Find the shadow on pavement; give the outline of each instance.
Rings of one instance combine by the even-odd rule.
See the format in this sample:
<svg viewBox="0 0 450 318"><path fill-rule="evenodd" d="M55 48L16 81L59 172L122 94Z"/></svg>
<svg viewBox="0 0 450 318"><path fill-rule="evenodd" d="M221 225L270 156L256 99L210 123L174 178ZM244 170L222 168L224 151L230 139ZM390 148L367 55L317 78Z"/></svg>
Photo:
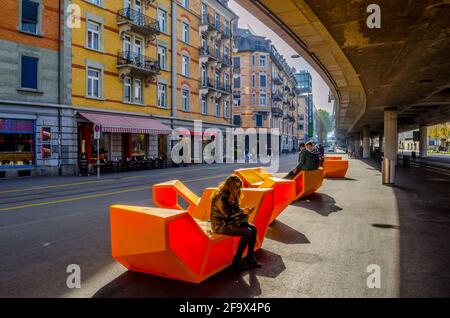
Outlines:
<svg viewBox="0 0 450 318"><path fill-rule="evenodd" d="M329 181L329 180L333 181L337 180L338 181L359 181L356 179L346 177L342 177L340 178L329 178L328 180L328 178L325 180Z"/></svg>
<svg viewBox="0 0 450 318"><path fill-rule="evenodd" d="M372 226L385 230L393 229L399 231L400 235L399 275L400 297L450 297L450 252L448 245L450 238L450 199L449 191L450 177L444 174L422 168L396 166L396 182L393 186L384 185L391 188L397 202L398 225L384 224L372 224ZM381 165L379 161L371 160L361 160L376 170L380 171Z"/></svg>
<svg viewBox="0 0 450 318"><path fill-rule="evenodd" d="M263 266L259 269L240 273L230 268L228 268L205 281L199 284L194 284L160 277L129 271L124 273L96 292L93 296L94 298L111 297L151 297L155 298L176 297L187 297L191 298L210 297L224 297L231 298L254 297L261 294L261 289L258 277L266 277L275 278L286 269L283 261L280 255L262 249L255 253L257 258Z"/></svg>
<svg viewBox="0 0 450 318"><path fill-rule="evenodd" d="M326 194L322 193L314 193L304 198L294 202L291 205L298 207L301 207L306 209L311 210L323 216L328 216L329 214L338 212L342 210L342 208L336 205L334 198Z"/></svg>
<svg viewBox="0 0 450 318"><path fill-rule="evenodd" d="M266 233L266 238L286 244L309 244L310 242L306 236L303 233L299 232L293 228L278 220L275 220L269 227Z"/></svg>

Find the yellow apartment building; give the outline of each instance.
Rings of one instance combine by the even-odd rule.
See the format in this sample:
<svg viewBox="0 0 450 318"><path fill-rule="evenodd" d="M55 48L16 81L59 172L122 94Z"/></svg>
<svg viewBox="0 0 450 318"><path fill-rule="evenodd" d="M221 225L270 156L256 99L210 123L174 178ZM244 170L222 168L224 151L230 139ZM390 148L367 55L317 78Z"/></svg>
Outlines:
<svg viewBox="0 0 450 318"><path fill-rule="evenodd" d="M150 0L74 0L73 4L79 6L79 12L75 11L75 20L79 25L72 30L72 104L81 109L77 114L79 152L80 158L86 158L89 165L94 164L98 157L105 161L123 162L150 158L166 162L170 157L171 141L170 135L172 128L183 127L193 131L195 120L202 120L203 129L215 127L223 130L231 125L230 97L231 75L225 75L231 64L232 45L231 24L238 17L227 7L227 1L205 0L158 1ZM202 85L202 41L205 36L217 50L213 52L221 58L216 64L207 62L209 72L219 71L219 92L215 89L205 91ZM96 126L102 131L98 150L94 139ZM207 106L203 101L206 97Z"/></svg>

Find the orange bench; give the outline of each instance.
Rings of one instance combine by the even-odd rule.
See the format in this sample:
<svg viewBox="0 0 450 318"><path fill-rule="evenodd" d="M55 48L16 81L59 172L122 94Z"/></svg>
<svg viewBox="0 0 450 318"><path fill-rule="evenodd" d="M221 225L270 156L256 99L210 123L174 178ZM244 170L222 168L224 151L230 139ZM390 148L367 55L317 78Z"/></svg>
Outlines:
<svg viewBox="0 0 450 318"><path fill-rule="evenodd" d="M348 169L348 160L332 160L326 159L323 163L324 177L329 178L344 178Z"/></svg>
<svg viewBox="0 0 450 318"><path fill-rule="evenodd" d="M219 272L230 265L240 238L208 233L206 227L206 220L209 216L211 204L210 196L214 188L207 188L195 207L193 204L190 212L184 210L115 205L110 208L112 257L129 270L195 283L199 283ZM260 248L269 224L270 217L273 209L273 189L243 189L243 195L242 206L255 206L255 211L250 216L250 220L258 229L257 240L255 250Z"/></svg>
<svg viewBox="0 0 450 318"><path fill-rule="evenodd" d="M324 159L325 161L330 160L342 160L342 156L325 156Z"/></svg>
<svg viewBox="0 0 450 318"><path fill-rule="evenodd" d="M234 171L244 182L244 186L251 187L270 186L270 179L280 180L291 182L293 181L295 185L295 193L288 202L280 200L280 204L283 203L284 205L283 209L289 205L292 202L308 195L318 190L322 184L324 175L323 169L319 169L310 171L302 171L296 175L293 180L288 180L272 177L268 177L269 174L261 168L250 168L246 169L238 169ZM277 203L277 192L273 195ZM259 171L264 171L264 178ZM274 188L276 182L274 182Z"/></svg>

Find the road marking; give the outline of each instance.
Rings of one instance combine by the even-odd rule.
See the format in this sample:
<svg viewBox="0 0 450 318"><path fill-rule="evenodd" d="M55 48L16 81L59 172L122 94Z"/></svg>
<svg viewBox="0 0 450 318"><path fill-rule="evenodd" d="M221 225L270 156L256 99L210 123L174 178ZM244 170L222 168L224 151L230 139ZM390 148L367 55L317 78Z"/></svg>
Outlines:
<svg viewBox="0 0 450 318"><path fill-rule="evenodd" d="M14 189L2 191L0 191L0 194L6 193L19 192L31 191L35 190L51 188L63 187L75 185L79 185L92 183L107 182L115 180L113 179L105 179L101 180L96 180L79 182L63 184L53 185L44 186L28 188L20 189Z"/></svg>
<svg viewBox="0 0 450 318"><path fill-rule="evenodd" d="M63 199L53 201L49 201L29 204L9 207L1 208L0 207L0 211L6 211L39 206L68 202L94 198L107 196L124 193L144 190L149 189L151 185L146 185L146 186L131 188L124 190L109 192L83 196ZM207 177L183 180L183 182L191 182L204 180L209 179L213 179L224 176L229 174L223 174L221 175L216 175Z"/></svg>

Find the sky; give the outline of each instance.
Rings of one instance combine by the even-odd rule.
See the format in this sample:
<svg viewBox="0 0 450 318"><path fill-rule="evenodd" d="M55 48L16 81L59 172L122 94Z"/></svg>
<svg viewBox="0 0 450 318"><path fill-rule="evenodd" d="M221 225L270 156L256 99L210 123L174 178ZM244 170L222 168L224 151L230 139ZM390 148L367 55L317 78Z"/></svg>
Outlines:
<svg viewBox="0 0 450 318"><path fill-rule="evenodd" d="M257 35L264 36L272 41L272 43L281 54L282 54L289 65L294 67L298 70L307 70L311 73L313 82L313 101L317 109L325 109L331 113L333 109L333 102L328 104L328 98L329 90L328 86L306 61L302 58L291 58L292 55L297 54L290 46L275 33L261 22L249 12L239 5L234 0L230 0L229 6L239 17L239 27L246 28L250 27Z"/></svg>

